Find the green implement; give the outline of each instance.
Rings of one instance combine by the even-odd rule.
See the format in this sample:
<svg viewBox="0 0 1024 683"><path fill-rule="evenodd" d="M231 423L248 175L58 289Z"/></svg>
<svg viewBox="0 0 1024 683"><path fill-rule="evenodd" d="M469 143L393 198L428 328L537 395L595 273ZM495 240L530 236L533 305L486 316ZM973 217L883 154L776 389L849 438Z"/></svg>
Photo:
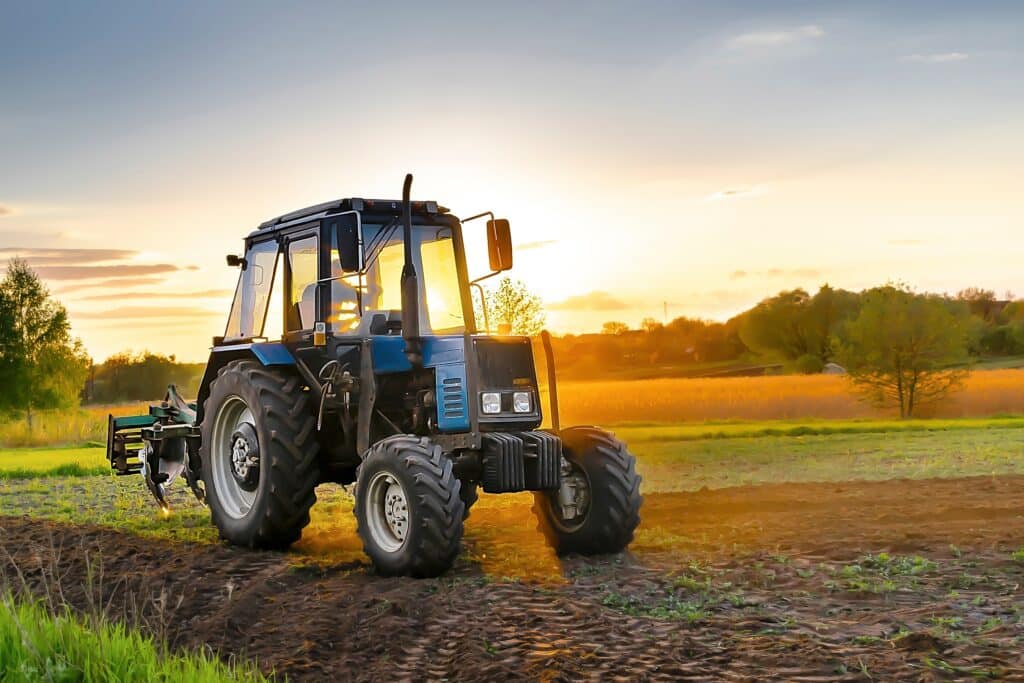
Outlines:
<svg viewBox="0 0 1024 683"><path fill-rule="evenodd" d="M184 477L192 491L201 502L205 502L205 492L200 480L200 468L198 451L199 431L196 425L196 405L183 399L174 385L170 385L162 402L149 408L149 414L117 417L108 414L107 458L117 475L141 474L148 488L162 509L169 510L165 489L180 475Z"/></svg>

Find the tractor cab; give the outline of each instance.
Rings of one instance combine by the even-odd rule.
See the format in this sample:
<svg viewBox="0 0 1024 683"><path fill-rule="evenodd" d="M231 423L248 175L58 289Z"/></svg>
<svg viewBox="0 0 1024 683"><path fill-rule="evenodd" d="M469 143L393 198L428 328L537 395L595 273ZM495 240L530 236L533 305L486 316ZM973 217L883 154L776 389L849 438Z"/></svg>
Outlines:
<svg viewBox="0 0 1024 683"><path fill-rule="evenodd" d="M166 489L181 474L198 498L207 503L223 537L249 547L284 547L299 539L320 482L357 483L355 509L365 550L380 572L431 576L447 568L457 555L463 520L481 490L491 493L535 491L543 529L559 551L606 552L626 546L638 521L639 483L632 455L609 434L591 427L559 428L553 354L547 333L541 334L548 370L551 429L540 429L543 417L532 342L525 336L490 336L481 289L482 329L476 319L472 294L480 281L513 267L510 224L488 212L460 220L435 202L410 201L411 176L407 176L402 200L343 199L285 214L264 222L244 239L244 253L226 258L240 272L224 334L215 338L195 404L182 400L171 386L164 402L145 416L109 419L108 456L118 474L141 473L162 508L167 506ZM486 229L490 273L470 280L463 230Z"/></svg>

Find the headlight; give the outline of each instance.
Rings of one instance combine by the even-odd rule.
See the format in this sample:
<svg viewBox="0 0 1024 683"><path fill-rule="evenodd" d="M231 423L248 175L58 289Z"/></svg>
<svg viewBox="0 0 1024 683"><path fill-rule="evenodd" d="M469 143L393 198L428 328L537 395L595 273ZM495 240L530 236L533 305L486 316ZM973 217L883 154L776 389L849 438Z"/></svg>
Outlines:
<svg viewBox="0 0 1024 683"><path fill-rule="evenodd" d="M498 414L501 410L501 403L500 394L496 392L486 392L481 395L482 412L486 414Z"/></svg>
<svg viewBox="0 0 1024 683"><path fill-rule="evenodd" d="M531 411L531 396L530 392L515 392L513 395L513 408L515 413L527 413Z"/></svg>

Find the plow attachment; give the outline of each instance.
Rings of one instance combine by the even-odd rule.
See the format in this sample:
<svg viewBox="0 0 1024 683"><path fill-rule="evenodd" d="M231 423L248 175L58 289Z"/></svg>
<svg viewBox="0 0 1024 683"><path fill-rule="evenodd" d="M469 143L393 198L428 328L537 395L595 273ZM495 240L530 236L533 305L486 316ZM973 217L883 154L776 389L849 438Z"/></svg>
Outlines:
<svg viewBox="0 0 1024 683"><path fill-rule="evenodd" d="M196 406L184 400L178 393L175 386L171 384L163 401L158 405L150 406L148 415L116 417L108 415L107 457L117 475L139 474L163 511L170 510L166 495L167 488L180 476L184 477L189 487L200 502L205 502L205 494L200 480L199 447L200 440L199 429L195 424Z"/></svg>

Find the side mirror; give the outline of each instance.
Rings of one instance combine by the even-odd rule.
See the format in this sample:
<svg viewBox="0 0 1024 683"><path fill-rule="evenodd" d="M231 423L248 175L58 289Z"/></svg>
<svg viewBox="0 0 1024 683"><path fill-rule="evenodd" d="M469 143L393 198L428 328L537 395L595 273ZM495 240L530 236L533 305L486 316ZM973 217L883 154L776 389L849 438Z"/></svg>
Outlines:
<svg viewBox="0 0 1024 683"><path fill-rule="evenodd" d="M362 266L360 250L361 238L361 221L357 212L343 214L332 220L332 227L334 234L334 245L338 252L341 269L344 273L358 272Z"/></svg>
<svg viewBox="0 0 1024 683"><path fill-rule="evenodd" d="M242 269L245 270L247 263L246 259L234 254L229 254L226 258L227 265L230 267L237 267L241 266Z"/></svg>
<svg viewBox="0 0 1024 683"><path fill-rule="evenodd" d="M505 219L494 219L487 222L487 231L489 260L492 271L507 271L513 267L513 254L509 221Z"/></svg>

